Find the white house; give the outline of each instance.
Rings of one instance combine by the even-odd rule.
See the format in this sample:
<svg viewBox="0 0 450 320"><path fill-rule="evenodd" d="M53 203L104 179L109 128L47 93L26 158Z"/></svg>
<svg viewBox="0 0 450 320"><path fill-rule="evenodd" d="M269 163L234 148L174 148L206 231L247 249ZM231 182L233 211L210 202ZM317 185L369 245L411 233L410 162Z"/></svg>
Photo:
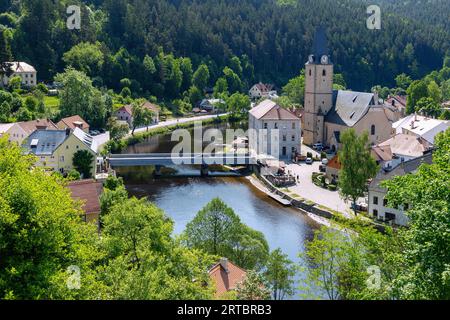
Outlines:
<svg viewBox="0 0 450 320"><path fill-rule="evenodd" d="M133 124L133 115L132 106L130 105L125 105L119 109L115 112L115 117L120 121L126 121L131 128ZM159 121L159 117L160 107L147 101L145 101L142 105L142 107L146 108L152 112L153 114L152 122L154 123L158 123Z"/></svg>
<svg viewBox="0 0 450 320"><path fill-rule="evenodd" d="M368 189L369 193L369 198L368 211L371 216L380 220L403 226L408 225L408 218L405 214L405 211L409 209L409 204L404 204L397 208L390 208L386 199L387 190L381 186L382 182L390 179L396 176L406 175L415 172L422 163L432 164L432 153L427 154L414 159L402 162L393 168L382 168L371 182Z"/></svg>
<svg viewBox="0 0 450 320"><path fill-rule="evenodd" d="M26 87L31 87L36 85L37 83L37 72L35 68L27 63L23 62L6 62L11 65L10 66L12 73L9 77L5 76L4 75L2 81L4 86L8 85L9 79L15 76L19 76L20 77L22 81L22 85Z"/></svg>
<svg viewBox="0 0 450 320"><path fill-rule="evenodd" d="M7 134L9 142L15 142L20 145L26 138L36 130L58 130L57 126L49 119L39 119L30 121L22 122L18 122L14 123L0 124L0 137Z"/></svg>
<svg viewBox="0 0 450 320"><path fill-rule="evenodd" d="M424 138L424 139L433 144L434 144L434 139L437 134L444 131L450 127L450 120L440 120L427 117L415 114L412 114L408 116L397 121L392 125L393 133L402 133Z"/></svg>
<svg viewBox="0 0 450 320"><path fill-rule="evenodd" d="M254 85L253 85L249 91L249 95L252 100L257 100L261 98L268 98L273 99L278 98L277 93L277 91L273 89L273 85L269 84L265 84L260 82Z"/></svg>
<svg viewBox="0 0 450 320"><path fill-rule="evenodd" d="M281 107L273 101L266 99L254 107L249 112L249 126L250 134L254 135L249 137L249 143L250 149L254 151L258 154L266 154L271 155L277 158L292 158L296 153L300 153L301 149L301 119L292 112Z"/></svg>

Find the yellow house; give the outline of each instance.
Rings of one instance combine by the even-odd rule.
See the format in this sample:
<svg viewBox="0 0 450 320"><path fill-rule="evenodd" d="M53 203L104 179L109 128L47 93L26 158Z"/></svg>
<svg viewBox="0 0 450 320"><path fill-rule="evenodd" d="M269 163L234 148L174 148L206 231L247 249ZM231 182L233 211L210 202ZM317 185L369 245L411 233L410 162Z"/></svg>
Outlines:
<svg viewBox="0 0 450 320"><path fill-rule="evenodd" d="M37 130L28 137L23 144L24 149L26 154L33 154L38 158L36 165L47 169L51 171L58 171L62 173L66 173L73 169L73 156L77 151L84 150L90 152L93 156L91 175L95 177L96 165L97 147L92 137L80 129L76 128L73 130L69 129L63 130Z"/></svg>

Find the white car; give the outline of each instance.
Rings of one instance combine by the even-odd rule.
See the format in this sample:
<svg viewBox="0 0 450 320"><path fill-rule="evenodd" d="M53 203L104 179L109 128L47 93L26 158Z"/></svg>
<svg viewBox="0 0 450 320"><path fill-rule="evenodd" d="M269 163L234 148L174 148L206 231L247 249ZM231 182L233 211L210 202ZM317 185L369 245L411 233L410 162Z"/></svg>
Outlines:
<svg viewBox="0 0 450 320"><path fill-rule="evenodd" d="M321 161L323 165L327 165L328 163L328 159L327 158L323 158Z"/></svg>
<svg viewBox="0 0 450 320"><path fill-rule="evenodd" d="M307 159L306 157L305 163L308 164L312 164L313 162L312 158L308 157Z"/></svg>
<svg viewBox="0 0 450 320"><path fill-rule="evenodd" d="M319 150L319 151L323 149L323 147L322 143L317 143L313 145L313 149L318 150Z"/></svg>

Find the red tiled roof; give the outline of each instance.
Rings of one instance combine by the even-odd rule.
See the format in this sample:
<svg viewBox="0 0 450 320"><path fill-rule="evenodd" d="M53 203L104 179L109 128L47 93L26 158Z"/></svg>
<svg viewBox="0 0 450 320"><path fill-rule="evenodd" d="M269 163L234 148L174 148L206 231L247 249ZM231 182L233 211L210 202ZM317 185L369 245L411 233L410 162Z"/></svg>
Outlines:
<svg viewBox="0 0 450 320"><path fill-rule="evenodd" d="M142 105L143 107L148 109L153 112L157 112L160 111L160 107L159 106L148 101L145 101ZM124 111L131 115L132 115L132 106L133 105L129 104L121 107L118 111Z"/></svg>
<svg viewBox="0 0 450 320"><path fill-rule="evenodd" d="M99 199L103 191L103 187L101 182L97 182L92 179L87 179L83 180L79 180L70 182L67 187L70 189L72 198L75 200L80 200L84 202L82 208L86 214L96 214L100 212L100 203Z"/></svg>
<svg viewBox="0 0 450 320"><path fill-rule="evenodd" d="M229 261L227 263L228 273L220 262L213 266L209 271L209 276L213 281L216 287L216 291L215 296L218 297L229 291L234 290L239 282L243 281L246 275L246 271L237 266Z"/></svg>
<svg viewBox="0 0 450 320"><path fill-rule="evenodd" d="M334 157L330 159L330 160L327 164L327 166L335 169L340 170L341 166L340 161L339 163L338 157L336 154Z"/></svg>
<svg viewBox="0 0 450 320"><path fill-rule="evenodd" d="M39 119L30 121L23 122L19 122L20 127L29 134L33 132L38 129L57 130L58 128L51 120L47 119Z"/></svg>
<svg viewBox="0 0 450 320"><path fill-rule="evenodd" d="M78 126L75 125L76 122L81 122L82 124L82 129L87 129L89 128L89 124L83 119L78 115L74 115L74 116L67 117L60 120L57 124L58 128L63 129L68 128L73 129Z"/></svg>

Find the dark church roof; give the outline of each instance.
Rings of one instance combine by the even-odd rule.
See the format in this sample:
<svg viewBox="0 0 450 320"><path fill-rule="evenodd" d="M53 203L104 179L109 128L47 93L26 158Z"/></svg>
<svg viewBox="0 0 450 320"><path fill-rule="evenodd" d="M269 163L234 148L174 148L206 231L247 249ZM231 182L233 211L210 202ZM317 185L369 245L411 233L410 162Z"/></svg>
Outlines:
<svg viewBox="0 0 450 320"><path fill-rule="evenodd" d="M374 105L374 93L368 93L358 92L352 91L339 90L333 92L333 107L325 117L325 122L333 123L350 127L354 126L368 111L370 107Z"/></svg>

